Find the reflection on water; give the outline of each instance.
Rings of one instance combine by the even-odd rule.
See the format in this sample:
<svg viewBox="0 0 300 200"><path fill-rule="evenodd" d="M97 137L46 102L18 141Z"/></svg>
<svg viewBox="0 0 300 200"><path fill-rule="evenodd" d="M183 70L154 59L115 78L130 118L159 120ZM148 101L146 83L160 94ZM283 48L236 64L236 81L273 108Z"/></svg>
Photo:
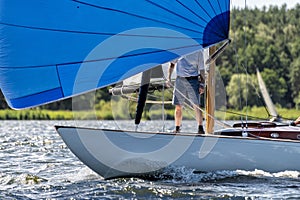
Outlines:
<svg viewBox="0 0 300 200"><path fill-rule="evenodd" d="M103 128L119 128L134 129L133 122L123 121L83 121L79 122L69 121L1 121L0 130L0 199L71 199L90 199L95 198L118 199L172 199L176 198L183 199L215 198L238 199L247 197L254 198L283 198L300 199L300 172L289 171L277 173L270 173L258 170L252 171L222 171L196 174L190 169L181 168L171 169L156 180L144 180L133 178L123 179L105 180L81 163L69 150L55 131L54 125L66 125ZM174 121L156 122L141 123L140 129L159 131L164 126L171 131ZM197 126L194 121L185 121L184 130L191 131Z"/></svg>

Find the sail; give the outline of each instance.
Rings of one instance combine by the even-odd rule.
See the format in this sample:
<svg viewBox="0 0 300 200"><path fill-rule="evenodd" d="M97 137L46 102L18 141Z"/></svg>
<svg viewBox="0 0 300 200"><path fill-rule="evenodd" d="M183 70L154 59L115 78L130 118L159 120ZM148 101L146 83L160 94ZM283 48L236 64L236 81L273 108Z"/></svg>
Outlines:
<svg viewBox="0 0 300 200"><path fill-rule="evenodd" d="M87 92L119 82L129 77L181 56L203 48L208 47L228 39L229 30L230 6L230 0L193 0L189 1L183 0L112 0L108 1L102 0L53 0L49 1L33 0L26 1L18 0L0 0L0 87L11 108L20 109L44 104Z"/></svg>
<svg viewBox="0 0 300 200"><path fill-rule="evenodd" d="M271 121L281 121L281 118L277 112L272 100L269 94L265 84L260 73L258 69L257 70L257 76L259 87L265 103L269 112L269 113L272 117Z"/></svg>

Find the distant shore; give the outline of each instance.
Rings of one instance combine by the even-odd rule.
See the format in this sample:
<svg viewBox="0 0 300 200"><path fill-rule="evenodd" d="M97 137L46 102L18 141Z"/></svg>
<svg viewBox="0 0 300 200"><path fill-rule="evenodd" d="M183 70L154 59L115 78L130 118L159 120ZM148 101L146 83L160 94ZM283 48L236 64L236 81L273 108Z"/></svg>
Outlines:
<svg viewBox="0 0 300 200"><path fill-rule="evenodd" d="M54 110L29 109L23 110L16 110L7 109L3 110L0 110L0 120L71 120L75 119L84 120L109 120L118 119L116 120L128 119L121 114L119 115L113 115L111 111L107 110L85 111ZM216 111L215 115L217 119L226 120L238 120L242 119L255 120L266 120L272 118L272 116L269 116L264 107L254 107L252 108L244 109L240 111L234 110L222 110ZM295 109L277 108L279 114L283 120L290 120L295 119L300 115L300 111ZM144 119L161 119L161 111L146 111L143 116ZM165 118L169 120L173 120L174 112L173 110L165 110ZM186 112L184 119L193 119L192 112Z"/></svg>

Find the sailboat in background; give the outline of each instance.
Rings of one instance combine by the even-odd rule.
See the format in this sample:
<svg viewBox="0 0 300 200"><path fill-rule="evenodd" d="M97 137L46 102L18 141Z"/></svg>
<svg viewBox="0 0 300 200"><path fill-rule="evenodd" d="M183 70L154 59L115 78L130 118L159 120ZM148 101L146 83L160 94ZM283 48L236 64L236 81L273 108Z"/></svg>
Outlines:
<svg viewBox="0 0 300 200"><path fill-rule="evenodd" d="M32 107L74 96L118 83L141 72L149 72L155 67L187 54L205 49L229 40L230 0L177 1L169 0L130 0L122 1L70 0L34 1L2 0L0 4L1 11L0 22L1 41L0 72L0 86L10 106L16 109ZM248 170L260 169L272 172L287 170L300 170L300 129L296 127L278 127L282 129L288 128L291 137L282 138L279 132L274 132L273 127L277 130L278 126L271 123L242 123L229 128L205 135L198 135L194 133L183 133L179 134L105 129L96 129L87 127L76 127L56 126L57 131L70 149L79 159L93 170L105 178L132 176L143 176L159 172L171 166L182 166L200 171L229 170L241 169ZM265 128L272 131L264 135L260 135ZM145 79L149 78L151 73L145 73Z"/></svg>
<svg viewBox="0 0 300 200"><path fill-rule="evenodd" d="M281 122L282 122L282 120L275 107L264 82L258 68L257 69L257 77L260 90L261 94L262 94L263 98L268 110L269 114L272 118L271 117L270 121Z"/></svg>

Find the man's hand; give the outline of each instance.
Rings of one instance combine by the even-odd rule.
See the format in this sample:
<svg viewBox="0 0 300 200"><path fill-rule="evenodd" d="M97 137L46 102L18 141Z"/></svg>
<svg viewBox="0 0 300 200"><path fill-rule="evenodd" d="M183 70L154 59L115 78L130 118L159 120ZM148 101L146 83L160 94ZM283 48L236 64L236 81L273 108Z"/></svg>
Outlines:
<svg viewBox="0 0 300 200"><path fill-rule="evenodd" d="M202 83L200 83L199 88L199 93L202 94L204 93L204 87Z"/></svg>
<svg viewBox="0 0 300 200"><path fill-rule="evenodd" d="M166 87L169 88L172 86L171 80L169 78L165 83Z"/></svg>
<svg viewBox="0 0 300 200"><path fill-rule="evenodd" d="M202 94L204 93L204 88L200 87L199 88L199 93Z"/></svg>

